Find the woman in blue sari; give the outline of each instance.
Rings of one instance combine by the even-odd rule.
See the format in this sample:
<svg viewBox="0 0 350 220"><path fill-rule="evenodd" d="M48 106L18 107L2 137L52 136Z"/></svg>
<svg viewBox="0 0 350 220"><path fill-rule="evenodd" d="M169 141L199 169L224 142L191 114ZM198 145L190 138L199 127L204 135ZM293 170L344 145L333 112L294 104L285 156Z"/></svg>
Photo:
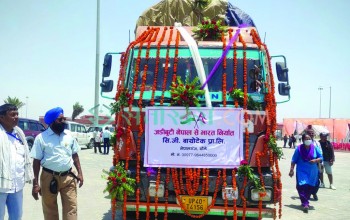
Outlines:
<svg viewBox="0 0 350 220"><path fill-rule="evenodd" d="M296 173L297 189L302 205L304 213L307 213L309 208L309 200L312 192L313 192L319 177L318 174L318 170L317 163L323 160L322 154L319 149L315 147L312 143L311 137L307 134L303 134L302 139L303 144L301 144L296 148L292 158L290 170L289 175L291 178L294 174L294 168L297 164Z"/></svg>

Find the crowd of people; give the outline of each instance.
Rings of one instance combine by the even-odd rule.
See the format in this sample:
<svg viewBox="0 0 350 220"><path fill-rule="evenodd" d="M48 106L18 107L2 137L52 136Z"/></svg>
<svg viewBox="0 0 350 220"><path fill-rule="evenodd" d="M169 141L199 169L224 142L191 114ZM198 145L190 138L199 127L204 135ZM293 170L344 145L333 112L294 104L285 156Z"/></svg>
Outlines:
<svg viewBox="0 0 350 220"><path fill-rule="evenodd" d="M294 176L294 169L296 165L296 188L298 192L302 208L306 214L310 208L309 203L312 194L314 201L318 201L317 191L318 193L319 188L325 188L323 176L324 170L328 176L329 184L330 182L329 188L334 190L337 188L333 185L332 166L335 160L333 145L327 140L328 133L320 133L320 141L315 140L315 135L311 125L309 125L305 130L302 136L301 143L295 150L291 160L291 165L289 174L290 178ZM286 141L284 138L284 148Z"/></svg>

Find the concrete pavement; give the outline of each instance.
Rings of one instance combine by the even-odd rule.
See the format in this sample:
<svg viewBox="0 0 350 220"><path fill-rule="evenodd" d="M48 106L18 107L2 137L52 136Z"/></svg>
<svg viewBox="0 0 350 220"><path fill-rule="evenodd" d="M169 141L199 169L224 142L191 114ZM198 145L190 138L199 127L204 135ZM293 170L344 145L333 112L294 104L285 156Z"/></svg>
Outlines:
<svg viewBox="0 0 350 220"><path fill-rule="evenodd" d="M338 190L333 190L329 189L329 184L327 176L324 177L327 188L321 188L318 193L319 201L311 201L312 208L308 214L303 213L300 207L300 201L295 186L295 177L291 178L288 176L290 165L290 159L295 149L283 148L285 156L280 161L280 167L282 175L283 188L282 213L282 220L306 220L310 219L334 220L332 219L342 220L349 219L350 187L350 152L335 152L336 160L333 168L334 184ZM110 201L103 192L106 182L101 176L103 169L109 169L112 164L112 150L109 155L95 154L93 149L87 149L83 147L79 154L82 167L84 174L84 183L83 187L78 189L78 218L82 220L107 220L111 219ZM31 185L27 184L24 190L24 207L23 220L43 220L41 200L35 201L31 195ZM172 219L178 219L179 216L184 219L182 214ZM282 146L280 141L277 145Z"/></svg>

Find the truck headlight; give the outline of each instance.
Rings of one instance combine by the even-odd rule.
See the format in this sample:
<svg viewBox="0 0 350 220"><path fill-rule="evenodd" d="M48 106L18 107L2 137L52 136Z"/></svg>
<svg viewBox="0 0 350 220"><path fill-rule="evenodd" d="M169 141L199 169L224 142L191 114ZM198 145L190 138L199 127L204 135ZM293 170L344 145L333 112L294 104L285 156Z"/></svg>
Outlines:
<svg viewBox="0 0 350 220"><path fill-rule="evenodd" d="M159 197L157 198L164 197L164 182L162 181L161 180L158 187L158 191L156 193L156 181L152 180L149 183L149 189L148 187L149 196L151 197L155 197L157 193L157 197Z"/></svg>
<svg viewBox="0 0 350 220"><path fill-rule="evenodd" d="M259 201L259 197L260 197L259 193L262 193L257 189L253 188L253 190L252 188L250 192L251 198L251 200L257 202ZM263 198L262 196L262 201L272 201L272 195L273 197L272 189L270 188L265 188L265 192L266 194Z"/></svg>
<svg viewBox="0 0 350 220"><path fill-rule="evenodd" d="M232 201L233 200L238 198L238 190L237 186L235 191L232 186L227 186L222 188L222 199L225 199L225 195L227 199Z"/></svg>

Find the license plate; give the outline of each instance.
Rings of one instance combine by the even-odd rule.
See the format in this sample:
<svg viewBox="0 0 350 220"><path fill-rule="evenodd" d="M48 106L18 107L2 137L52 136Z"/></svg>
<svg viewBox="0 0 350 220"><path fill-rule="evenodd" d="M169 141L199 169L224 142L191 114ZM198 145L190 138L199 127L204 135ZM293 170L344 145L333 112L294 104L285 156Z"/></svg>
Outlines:
<svg viewBox="0 0 350 220"><path fill-rule="evenodd" d="M208 203L208 197L204 196L180 196L182 203L186 210L194 212L203 212L207 209Z"/></svg>

